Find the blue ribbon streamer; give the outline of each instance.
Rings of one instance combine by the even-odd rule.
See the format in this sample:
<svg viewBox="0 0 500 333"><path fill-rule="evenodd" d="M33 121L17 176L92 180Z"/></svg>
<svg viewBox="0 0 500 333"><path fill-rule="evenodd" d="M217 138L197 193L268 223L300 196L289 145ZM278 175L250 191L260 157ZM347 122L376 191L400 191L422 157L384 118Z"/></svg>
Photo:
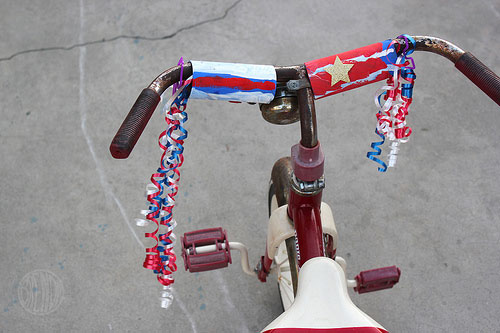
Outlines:
<svg viewBox="0 0 500 333"><path fill-rule="evenodd" d="M414 79L416 79L416 75L413 69L415 68L414 62L412 58L407 56L414 52L416 45L416 41L410 35L404 34L397 37L398 38L404 38L406 46L402 53L404 60L411 60L412 65L400 69L400 74L402 78L410 82L401 85L401 96L411 99L413 94ZM379 142L372 142L371 147L375 150L367 153L367 158L371 159L382 166L377 169L381 172L386 172L388 166L382 160L377 157L381 155L382 149L379 147L384 144L385 140L385 136L376 129L375 133L383 140ZM388 92L384 92L378 96L378 102L381 106L381 97L385 95Z"/></svg>
<svg viewBox="0 0 500 333"><path fill-rule="evenodd" d="M385 136L378 131L376 128L375 133L383 140L379 142L372 142L371 146L374 150L375 151L367 152L367 158L368 158L380 164L382 166L378 168L378 171L382 172L386 172L387 168L387 165L383 161L376 157L376 156L380 156L382 151L380 147L379 146L383 145L385 141Z"/></svg>
<svg viewBox="0 0 500 333"><path fill-rule="evenodd" d="M401 77L404 79L410 79L411 83L402 84L401 87L401 93L403 97L412 98L413 91L413 87L414 85L412 81L416 79L416 75L413 69L405 67L405 68L401 69Z"/></svg>
<svg viewBox="0 0 500 333"><path fill-rule="evenodd" d="M149 209L150 211L155 213L154 217L159 219L162 207L168 205L168 192L166 197L162 198L166 188L168 188L168 178L169 174L173 177L175 177L175 169L177 169L180 157L184 150L183 144L176 142L172 143L167 140L166 145L167 149L173 146L169 158L164 158L161 162L161 167L157 169L157 173L162 174L161 179L157 180L160 186L160 192L152 199L157 205L150 204ZM188 119L186 111L179 112L183 117L179 120L179 124L171 127L171 130L166 132L166 135L171 135L174 131L182 133L178 138L178 140L185 140L189 134L183 125ZM176 105L180 108L186 105L188 100L189 94L188 89L184 89L172 103ZM158 250L160 253L164 252L167 246L172 244L173 240L167 237L161 239L166 233L159 234L160 243L164 246L158 246ZM161 270L154 270L155 274L159 274L164 270L170 256L166 255L160 255L160 257L162 264ZM160 218L160 223L172 218L172 211ZM167 228L171 229L171 222L165 224Z"/></svg>

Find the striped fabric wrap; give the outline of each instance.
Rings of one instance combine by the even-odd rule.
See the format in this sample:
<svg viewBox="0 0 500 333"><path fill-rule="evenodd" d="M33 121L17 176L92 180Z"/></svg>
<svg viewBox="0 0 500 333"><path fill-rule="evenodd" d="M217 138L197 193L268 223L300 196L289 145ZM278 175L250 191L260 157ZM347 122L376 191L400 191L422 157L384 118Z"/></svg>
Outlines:
<svg viewBox="0 0 500 333"><path fill-rule="evenodd" d="M276 73L274 66L266 65L243 64L199 61L191 61L193 71L192 88L190 98L232 101L232 102L269 103L274 99L276 88Z"/></svg>

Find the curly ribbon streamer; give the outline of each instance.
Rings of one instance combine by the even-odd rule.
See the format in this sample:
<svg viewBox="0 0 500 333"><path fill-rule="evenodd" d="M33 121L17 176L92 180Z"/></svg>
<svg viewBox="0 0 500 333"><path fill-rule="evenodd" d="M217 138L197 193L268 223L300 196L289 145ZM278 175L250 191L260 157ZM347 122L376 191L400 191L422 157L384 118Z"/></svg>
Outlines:
<svg viewBox="0 0 500 333"><path fill-rule="evenodd" d="M415 65L413 59L407 56L414 51L416 42L409 35L402 35L397 38L405 38L405 48L392 67L393 76L387 80L387 84L377 91L374 101L379 110L376 115L377 119L376 134L382 137L383 142L372 142L371 147L375 150L372 152L368 152L367 157L382 165L378 170L382 172L386 171L388 167L395 167L400 144L407 142L412 131L410 127L406 126L406 119L412 99L414 82L416 78L414 71ZM388 155L388 160L387 164L375 156L381 155L381 150L380 146L385 142L385 136L391 141L390 151ZM382 97L385 101L382 103Z"/></svg>
<svg viewBox="0 0 500 333"><path fill-rule="evenodd" d="M142 210L141 214L147 219L136 219L136 224L141 227L153 223L155 227L154 231L145 233L145 238L151 238L154 242L154 246L146 248L146 256L143 266L154 271L158 280L163 286L161 293L161 307L167 308L172 302L173 298L171 285L174 281L173 274L177 269L175 253L173 249L176 239L173 231L177 224L172 211L175 205L175 197L178 192L178 183L180 179L180 168L184 161L183 153L184 149L183 145L188 133L183 126L188 118L185 111L189 93L189 89L185 88L191 83L191 79L183 83L182 78L183 74L181 68L181 82L174 84L172 97L165 103L164 110L167 129L160 134L158 143L162 151L160 166L150 179L151 183L146 186L146 194L149 205L148 210ZM179 65L183 64L184 59L180 58Z"/></svg>
<svg viewBox="0 0 500 333"><path fill-rule="evenodd" d="M376 157L381 155L382 149L379 147L384 144L385 140L385 136L378 131L376 128L375 132L377 135L381 137L382 141L378 142L372 142L371 147L375 150L372 152L368 152L367 155L368 158L380 164L382 166L378 168L378 171L382 172L386 172L387 166L383 161Z"/></svg>

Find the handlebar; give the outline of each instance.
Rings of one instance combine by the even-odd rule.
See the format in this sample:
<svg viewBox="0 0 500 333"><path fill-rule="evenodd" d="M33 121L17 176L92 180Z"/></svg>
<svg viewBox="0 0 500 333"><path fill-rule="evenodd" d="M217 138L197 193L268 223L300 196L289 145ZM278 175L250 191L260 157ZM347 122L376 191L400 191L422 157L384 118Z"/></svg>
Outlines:
<svg viewBox="0 0 500 333"><path fill-rule="evenodd" d="M181 70L181 66L176 66L167 70L161 74L146 88L140 94L121 126L118 130L110 146L110 151L113 157L119 159L124 159L128 157L135 145L161 99L161 95L167 88L180 80ZM189 78L192 74L192 67L189 62L183 66L183 79Z"/></svg>
<svg viewBox="0 0 500 333"><path fill-rule="evenodd" d="M485 93L496 103L500 106L500 78L490 69L469 52L465 52L453 44L444 40L438 38L425 36L415 36L416 44L415 51L427 51L442 55L454 63L456 68L460 71Z"/></svg>
<svg viewBox="0 0 500 333"><path fill-rule="evenodd" d="M180 80L181 72L183 73L183 80L188 79L193 73L193 68L190 62L180 66L175 66L163 72L146 88L140 94L115 136L110 146L110 152L114 158L123 159L128 157L160 101L161 94L169 87ZM415 51L425 51L435 53L445 57L454 63L455 67L459 70L494 101L500 106L500 78L492 71L469 52L465 52L450 42L438 38L426 36L414 36L415 44ZM310 88L297 90L300 115L302 139L304 146L314 147L317 141L315 132L316 124L312 90ZM299 80L308 79L306 68L303 63L302 65L275 67L276 75L276 81L283 83L292 80ZM400 46L404 47L406 42L402 39L394 39Z"/></svg>

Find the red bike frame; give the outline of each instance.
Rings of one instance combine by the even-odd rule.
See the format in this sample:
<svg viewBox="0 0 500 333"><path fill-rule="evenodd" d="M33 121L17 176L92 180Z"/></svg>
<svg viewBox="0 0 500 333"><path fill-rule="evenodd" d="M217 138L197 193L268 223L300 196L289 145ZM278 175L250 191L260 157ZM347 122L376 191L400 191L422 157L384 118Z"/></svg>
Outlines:
<svg viewBox="0 0 500 333"><path fill-rule="evenodd" d="M288 208L288 214L294 222L296 232L297 244L297 256L299 267L308 260L315 257L324 256L323 235L320 213L320 209L322 194L320 190L318 194L316 194L309 196L303 196L291 190Z"/></svg>

